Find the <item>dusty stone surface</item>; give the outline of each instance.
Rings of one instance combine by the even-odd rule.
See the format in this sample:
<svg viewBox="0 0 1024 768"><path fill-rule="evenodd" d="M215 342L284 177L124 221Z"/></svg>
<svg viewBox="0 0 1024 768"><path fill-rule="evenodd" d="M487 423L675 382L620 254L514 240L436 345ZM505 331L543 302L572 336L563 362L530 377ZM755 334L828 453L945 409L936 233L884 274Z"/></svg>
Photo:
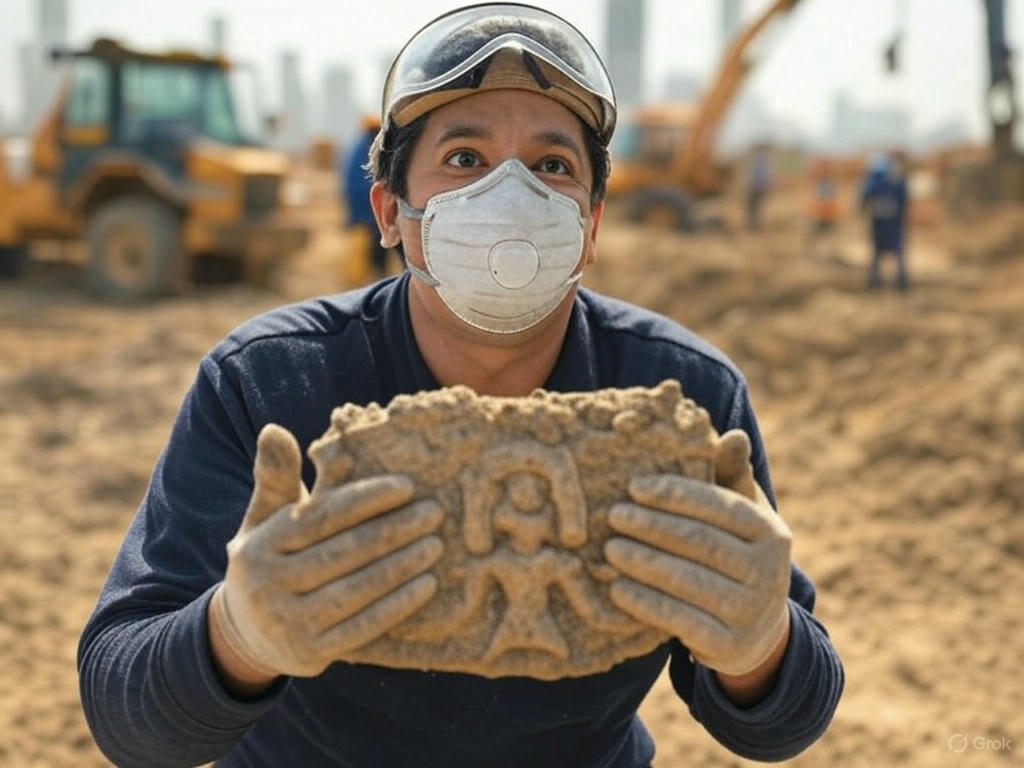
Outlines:
<svg viewBox="0 0 1024 768"><path fill-rule="evenodd" d="M640 624L611 605L607 592L618 572L603 558L603 546L610 534L606 516L613 503L628 500L627 485L633 476L664 471L713 480L713 458L717 437L706 412L682 396L678 382L667 381L654 388L607 389L589 393L552 393L539 390L523 398L484 397L463 386L397 397L387 407L346 405L333 411L331 427L309 450L318 473L313 495L344 482L385 473L404 473L415 481L418 498L435 498L447 512L441 533L446 553L433 571L439 580L438 594L424 608L375 641L347 655L347 660L388 666L466 672L487 676L525 675L542 679L592 674L649 651L667 639L663 633Z"/></svg>

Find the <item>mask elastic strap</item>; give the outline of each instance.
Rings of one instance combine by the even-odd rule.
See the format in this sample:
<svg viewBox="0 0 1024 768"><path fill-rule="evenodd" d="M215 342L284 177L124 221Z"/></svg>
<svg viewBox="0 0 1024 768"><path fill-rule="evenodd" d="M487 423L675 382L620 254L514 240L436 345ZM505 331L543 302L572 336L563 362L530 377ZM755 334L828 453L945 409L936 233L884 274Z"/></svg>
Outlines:
<svg viewBox="0 0 1024 768"><path fill-rule="evenodd" d="M411 263L408 258L404 258L405 267L416 277L428 285L435 288L440 286L440 282L433 275Z"/></svg>
<svg viewBox="0 0 1024 768"><path fill-rule="evenodd" d="M418 220L422 220L426 209L418 209L413 207L402 198L398 196L397 201L400 214L408 218Z"/></svg>
<svg viewBox="0 0 1024 768"><path fill-rule="evenodd" d="M407 257L402 256L406 269L416 277L428 285L435 288L440 285L440 281L427 271L418 267L410 262ZM403 198L399 197L397 199L400 214L410 219L421 220L424 216L424 209L418 209L410 206Z"/></svg>

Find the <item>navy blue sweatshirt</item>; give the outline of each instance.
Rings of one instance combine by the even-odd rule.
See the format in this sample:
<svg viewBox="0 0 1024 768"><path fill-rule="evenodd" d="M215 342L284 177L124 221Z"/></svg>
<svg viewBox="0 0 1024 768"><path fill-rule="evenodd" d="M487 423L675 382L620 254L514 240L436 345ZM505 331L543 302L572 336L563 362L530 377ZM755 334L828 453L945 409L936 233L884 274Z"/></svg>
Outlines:
<svg viewBox="0 0 1024 768"><path fill-rule="evenodd" d="M843 669L823 627L812 615L815 593L810 580L794 565L790 591L791 635L774 691L753 707L739 709L724 696L711 671L694 663L678 640L596 675L547 682L518 677L490 679L470 675L394 669L337 662L316 678L281 678L257 699L239 700L225 689L212 663L206 628L206 604L227 567L225 545L238 528L250 497L257 434L271 421L290 429L303 448L325 431L331 410L342 403L388 403L395 395L438 388L414 341L407 313L408 274L360 290L277 309L243 324L204 357L81 640L78 661L83 709L99 747L120 766L188 766L216 760L216 766L322 766L448 768L642 768L652 761L655 746L635 712L667 661L675 690L707 732L732 751L754 759L781 760L800 752L825 732L842 691ZM743 377L719 350L665 317L580 289L563 347L545 388L554 391L587 391L607 387L654 386L668 377L679 380L684 393L706 409L719 432L740 427L750 435L756 479L773 499L764 450ZM304 459L304 482L313 485L313 466Z"/></svg>

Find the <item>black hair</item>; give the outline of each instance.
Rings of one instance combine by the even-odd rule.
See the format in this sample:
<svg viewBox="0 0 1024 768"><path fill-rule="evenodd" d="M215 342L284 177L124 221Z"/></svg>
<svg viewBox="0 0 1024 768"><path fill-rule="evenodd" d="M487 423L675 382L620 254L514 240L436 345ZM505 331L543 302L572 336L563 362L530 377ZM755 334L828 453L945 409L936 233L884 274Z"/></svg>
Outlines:
<svg viewBox="0 0 1024 768"><path fill-rule="evenodd" d="M383 180L392 193L403 199L408 199L407 173L412 153L426 123L428 112L401 128L391 123L387 130L378 133L370 149L368 161L366 167L375 181Z"/></svg>

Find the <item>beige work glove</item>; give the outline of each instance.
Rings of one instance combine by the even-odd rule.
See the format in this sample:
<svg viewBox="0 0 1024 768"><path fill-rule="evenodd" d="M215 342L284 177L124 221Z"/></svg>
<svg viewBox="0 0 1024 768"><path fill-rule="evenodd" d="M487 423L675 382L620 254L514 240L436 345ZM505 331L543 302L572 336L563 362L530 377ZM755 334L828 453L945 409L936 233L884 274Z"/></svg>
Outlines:
<svg viewBox="0 0 1024 768"><path fill-rule="evenodd" d="M412 501L414 484L404 476L388 475L351 482L310 498L300 479L301 461L297 440L285 429L271 423L260 432L254 469L255 485L249 507L238 531L228 545L228 564L224 580L213 596L209 610L227 644L246 664L270 677L279 675L314 676L345 652L376 639L427 603L437 590L436 577L426 571L442 556L441 538L431 535L443 521L443 510L435 500Z"/></svg>
<svg viewBox="0 0 1024 768"><path fill-rule="evenodd" d="M638 621L677 637L702 665L728 675L742 675L762 665L788 630L789 617L787 599L790 580L790 531L755 482L749 462L750 444L745 432L735 429L722 435L715 461L717 485L676 475L634 477L628 489L634 503L616 503L608 514L610 527L627 538L611 537L605 544L606 560L623 574L610 588L611 602Z"/></svg>

